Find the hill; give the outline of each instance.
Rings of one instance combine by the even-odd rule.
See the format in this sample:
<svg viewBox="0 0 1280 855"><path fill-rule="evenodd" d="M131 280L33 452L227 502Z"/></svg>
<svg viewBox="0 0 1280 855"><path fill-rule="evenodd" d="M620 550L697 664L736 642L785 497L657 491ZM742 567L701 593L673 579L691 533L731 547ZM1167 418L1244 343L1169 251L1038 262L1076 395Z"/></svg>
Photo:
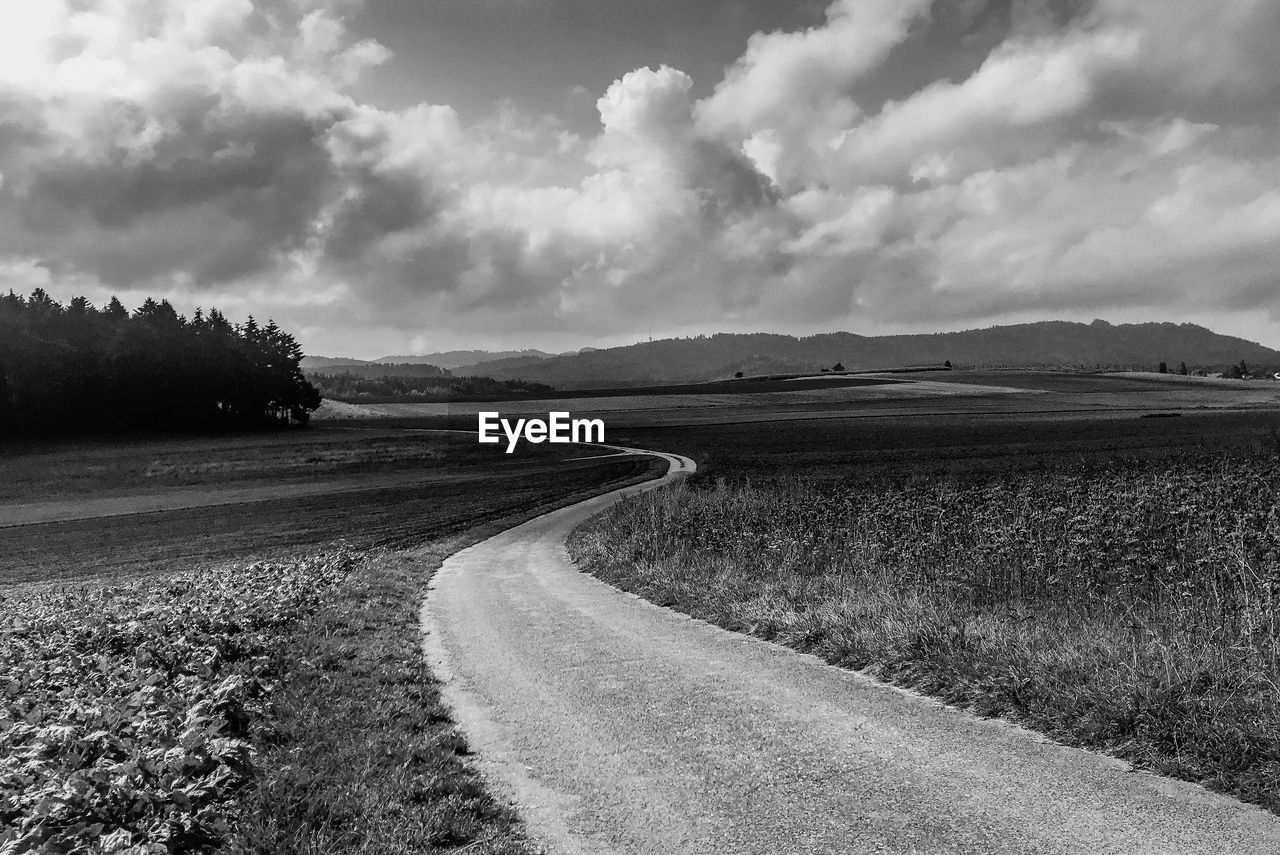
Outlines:
<svg viewBox="0 0 1280 855"><path fill-rule="evenodd" d="M400 363L396 364L347 361L335 360L327 364L309 365L304 359L303 368L307 376L343 376L367 379L390 377L415 378L439 378L452 376L452 372L434 365L422 363Z"/></svg>
<svg viewBox="0 0 1280 855"><path fill-rule="evenodd" d="M307 371L316 371L371 364L369 361L343 357L305 356L301 362L301 367Z"/></svg>
<svg viewBox="0 0 1280 855"><path fill-rule="evenodd" d="M1243 339L1222 335L1195 324L1154 323L1113 325L1101 320L1089 324L1047 321L949 333L868 337L844 332L801 337L773 334L721 334L649 342L538 359L510 358L463 366L461 373L550 384L562 388L589 388L599 386L703 382L732 376L738 370L747 375L815 371L841 363L848 370L871 370L951 361L956 367L996 367L1152 370L1163 360L1175 369L1183 361L1192 369L1221 370L1245 360L1250 366L1280 368L1280 352Z"/></svg>
<svg viewBox="0 0 1280 855"><path fill-rule="evenodd" d="M459 350L418 355L395 355L385 356L375 361L381 363L412 364L427 364L450 370L462 367L467 367L495 361L522 358L536 361L554 356L553 354L534 349L526 349L515 351Z"/></svg>

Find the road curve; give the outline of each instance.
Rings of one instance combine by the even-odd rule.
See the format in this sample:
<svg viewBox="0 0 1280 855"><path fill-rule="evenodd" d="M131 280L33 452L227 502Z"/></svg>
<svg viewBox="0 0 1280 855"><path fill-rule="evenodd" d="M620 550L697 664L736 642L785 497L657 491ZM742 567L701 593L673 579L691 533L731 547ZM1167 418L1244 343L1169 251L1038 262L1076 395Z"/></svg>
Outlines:
<svg viewBox="0 0 1280 855"><path fill-rule="evenodd" d="M1053 855L1057 853L1272 855L1280 851L1280 818L1196 786L1134 771L1118 760L1057 744L1000 720L984 720L776 645L725 631L626 594L573 569L563 544L572 527L627 494L661 485L694 467L685 457L663 454L672 464L666 476L546 514L453 555L438 571L421 610L427 656L486 776L516 802L532 833L551 853L963 853L967 855Z"/></svg>

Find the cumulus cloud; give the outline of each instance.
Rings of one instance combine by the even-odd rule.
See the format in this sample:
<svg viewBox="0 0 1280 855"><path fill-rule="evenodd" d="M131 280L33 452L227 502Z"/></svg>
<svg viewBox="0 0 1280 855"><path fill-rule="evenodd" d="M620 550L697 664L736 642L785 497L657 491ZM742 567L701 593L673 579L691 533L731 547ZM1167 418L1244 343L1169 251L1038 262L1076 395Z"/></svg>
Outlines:
<svg viewBox="0 0 1280 855"><path fill-rule="evenodd" d="M1098 0L1090 4L972 0L945 25L981 27L992 47L963 73L872 99L869 84L938 46L939 13L928 0L834 0L822 21L803 31L755 34L704 99L687 73L665 65L631 70L596 95L599 131L585 134L509 102L469 120L450 104L379 108L352 95L369 68L395 60L381 44L352 35L344 19L353 0L240 0L211 4L123 0L45 0L13 14L0 32L0 285L95 295L160 293L184 305L213 302L294 323L313 350L389 350L438 331L459 345L469 336L609 335L675 326L805 328L886 323L920 327L1041 314L1134 310L1186 320L1198 312L1280 311L1274 274L1280 262L1279 60L1271 47L1280 32L1280 7L1266 0L1227 0L1219 4Z"/></svg>
<svg viewBox="0 0 1280 855"><path fill-rule="evenodd" d="M911 169L948 162L976 168L980 165L1020 162L1060 146L1072 119L1087 110L1095 92L1095 80L1137 52L1138 39L1129 33L1105 31L1085 34L1074 33L1003 47L991 56L971 77L959 83L941 82L930 86L902 102L888 104L879 114L844 132L838 144L833 146L832 181L845 184L864 180L868 174L892 180ZM956 168L935 169L941 179L957 177Z"/></svg>
<svg viewBox="0 0 1280 855"><path fill-rule="evenodd" d="M323 199L335 189L324 137L333 123L353 106L329 71L375 58L358 59L336 42L340 25L317 10L306 15L295 39L280 45L279 20L245 0L211 5L141 2L72 4L51 0L8 17L1 54L0 96L7 105L5 142L0 150L0 170L6 178L0 192L0 253L37 259L53 270L91 273L110 285L123 286L177 276L199 285L234 281L270 268L286 253L304 244ZM317 43L315 28L327 27L331 34ZM3 48L27 45L13 55Z"/></svg>
<svg viewBox="0 0 1280 855"><path fill-rule="evenodd" d="M928 12L929 0L837 0L829 7L825 24L799 32L777 32L752 36L744 54L726 73L713 95L698 105L699 122L706 131L739 140L754 163L780 185L790 186L822 160L833 140L862 115L850 93L855 81L881 63L892 49L903 41L911 24Z"/></svg>

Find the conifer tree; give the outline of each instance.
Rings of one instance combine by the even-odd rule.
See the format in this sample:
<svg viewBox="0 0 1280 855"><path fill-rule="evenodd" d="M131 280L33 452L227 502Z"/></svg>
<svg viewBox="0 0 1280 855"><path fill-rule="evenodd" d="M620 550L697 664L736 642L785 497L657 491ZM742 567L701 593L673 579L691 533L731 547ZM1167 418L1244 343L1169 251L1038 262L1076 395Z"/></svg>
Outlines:
<svg viewBox="0 0 1280 855"><path fill-rule="evenodd" d="M166 300L148 299L131 314L115 297L100 311L81 296L63 306L38 288L26 299L11 291L0 297L0 432L245 428L306 421L321 401L318 391L302 376L302 351L295 339L272 322L261 328L253 318L237 328L215 309L199 310L188 320Z"/></svg>

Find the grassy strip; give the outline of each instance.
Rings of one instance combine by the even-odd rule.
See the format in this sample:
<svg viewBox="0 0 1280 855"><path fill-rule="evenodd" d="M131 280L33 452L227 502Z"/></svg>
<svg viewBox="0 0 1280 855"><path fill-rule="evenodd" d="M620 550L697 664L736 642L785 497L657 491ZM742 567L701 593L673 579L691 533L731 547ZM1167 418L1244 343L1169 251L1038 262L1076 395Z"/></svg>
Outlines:
<svg viewBox="0 0 1280 855"><path fill-rule="evenodd" d="M575 559L606 582L732 630L755 634L922 691L985 715L1012 718L1070 744L1104 749L1143 767L1206 785L1280 812L1280 645L1277 616L1280 600L1280 520L1274 462L1154 463L1053 476L1005 475L984 483L889 484L844 492L818 491L800 481L657 491L624 502L579 527L569 545Z"/></svg>
<svg viewBox="0 0 1280 855"><path fill-rule="evenodd" d="M487 793L481 780L467 762L467 746L455 729L420 650L416 617L423 581L459 543L443 542L418 551L413 557L387 551L371 555L347 583L342 600L329 604L281 654L289 660L286 682L276 701L271 745L262 758L263 777L247 801L238 834L246 851L265 853L448 852L465 847L467 852L509 855L531 852L514 812Z"/></svg>

